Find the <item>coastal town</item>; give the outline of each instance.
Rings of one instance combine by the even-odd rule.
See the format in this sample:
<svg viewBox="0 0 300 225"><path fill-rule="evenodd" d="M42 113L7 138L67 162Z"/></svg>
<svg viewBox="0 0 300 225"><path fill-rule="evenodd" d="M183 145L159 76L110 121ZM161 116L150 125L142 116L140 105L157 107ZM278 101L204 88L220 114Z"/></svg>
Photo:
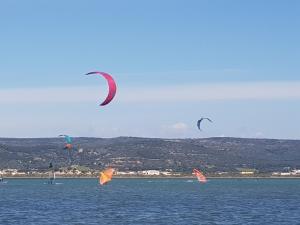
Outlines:
<svg viewBox="0 0 300 225"><path fill-rule="evenodd" d="M240 177L264 177L281 178L300 177L300 161L298 148L300 141L288 140L224 138L190 139L162 139L127 137L120 137L116 138L74 138L74 146L72 150L62 149L64 142L58 138L52 138L36 139L32 138L22 139L0 139L0 177L22 177L45 178L54 172L56 177L98 177L100 172L108 167L115 168L115 177L121 177L138 178L142 177L161 178L169 178L194 177L192 172L194 168L200 169L207 177L217 177L221 178Z"/></svg>
<svg viewBox="0 0 300 225"><path fill-rule="evenodd" d="M212 177L218 177L223 178L230 177L228 178L235 177L283 177L281 178L291 177L300 178L300 169L292 169L288 170L285 168L286 172L282 172L260 173L258 170L246 168L247 169L238 169L235 173L231 172L223 172L221 171L213 173L208 173L207 176ZM154 178L157 177L174 178L189 177L193 176L192 171L190 174L186 172L179 172L173 171L170 169L165 171L155 170L129 171L116 171L115 174L116 177L138 177L150 177ZM97 177L101 170L95 170L82 166L74 165L68 168L61 168L54 171L57 178L58 177L93 177ZM40 178L47 177L52 170L46 171L30 170L32 171L22 171L15 169L4 169L0 171L0 176L5 177L25 177Z"/></svg>

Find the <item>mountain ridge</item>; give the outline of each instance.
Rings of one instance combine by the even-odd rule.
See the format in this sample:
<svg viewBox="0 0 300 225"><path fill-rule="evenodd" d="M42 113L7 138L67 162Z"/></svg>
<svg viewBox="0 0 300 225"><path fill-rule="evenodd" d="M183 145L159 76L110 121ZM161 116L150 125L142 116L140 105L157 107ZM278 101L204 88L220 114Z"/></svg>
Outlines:
<svg viewBox="0 0 300 225"><path fill-rule="evenodd" d="M208 172L215 172L219 171L230 172L236 172L238 168L251 168L256 169L262 172L283 171L285 167L300 168L300 140L276 139L250 138L225 137L193 138L182 139L178 138L162 138L130 137L123 136L112 138L82 137L73 137L74 148L71 152L71 163L81 165L94 169L104 168L108 166L113 166L122 171L131 170L135 171L151 169L181 171L189 171L196 166ZM49 162L53 162L57 168L68 166L69 156L66 150L63 149L65 141L61 138L50 138L0 138L0 169L7 168L12 168L25 171L47 169Z"/></svg>

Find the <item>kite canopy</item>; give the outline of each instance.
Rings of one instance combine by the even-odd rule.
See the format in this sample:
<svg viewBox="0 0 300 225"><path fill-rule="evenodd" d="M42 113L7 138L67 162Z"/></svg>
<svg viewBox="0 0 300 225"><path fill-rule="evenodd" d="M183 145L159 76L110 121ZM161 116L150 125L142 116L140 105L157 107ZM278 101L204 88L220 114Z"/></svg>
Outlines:
<svg viewBox="0 0 300 225"><path fill-rule="evenodd" d="M207 181L206 177L198 170L197 169L193 169L193 174L195 174L196 178L197 176L198 181L202 183L206 183Z"/></svg>
<svg viewBox="0 0 300 225"><path fill-rule="evenodd" d="M107 80L109 88L109 90L108 94L106 98L100 105L102 106L106 105L112 101L116 93L117 88L116 85L116 84L112 76L107 73L103 72L95 71L94 72L90 72L85 75L90 75L97 74L101 75Z"/></svg>
<svg viewBox="0 0 300 225"><path fill-rule="evenodd" d="M70 149L68 150L72 149L72 138L70 136L66 135L59 135L59 137L64 137L65 139L66 144L65 145L64 149Z"/></svg>
<svg viewBox="0 0 300 225"><path fill-rule="evenodd" d="M197 121L197 126L200 131L201 129L201 127L200 126L203 120L208 120L210 122L214 122L212 120L208 118L203 118L203 117Z"/></svg>
<svg viewBox="0 0 300 225"><path fill-rule="evenodd" d="M110 181L111 181L113 174L115 170L112 168L108 168L104 170L105 171L100 172L99 177L99 181L100 185L104 185Z"/></svg>
<svg viewBox="0 0 300 225"><path fill-rule="evenodd" d="M59 135L59 137L64 137L67 144L71 144L72 142L72 138L70 136L66 135L62 134L64 135Z"/></svg>

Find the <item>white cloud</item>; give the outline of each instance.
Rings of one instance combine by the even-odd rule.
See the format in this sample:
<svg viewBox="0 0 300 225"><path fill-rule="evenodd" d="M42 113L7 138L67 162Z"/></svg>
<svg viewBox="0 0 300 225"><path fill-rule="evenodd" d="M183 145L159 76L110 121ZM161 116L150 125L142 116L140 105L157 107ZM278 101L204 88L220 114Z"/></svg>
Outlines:
<svg viewBox="0 0 300 225"><path fill-rule="evenodd" d="M12 89L0 90L0 103L68 103L89 102L98 99L94 96L99 96L99 88L91 87L58 87L60 88L55 87L49 88L28 88Z"/></svg>
<svg viewBox="0 0 300 225"><path fill-rule="evenodd" d="M187 133L188 129L188 125L186 123L182 122L177 122L177 123L170 125L165 125L161 126L161 134L165 137L185 137Z"/></svg>
<svg viewBox="0 0 300 225"><path fill-rule="evenodd" d="M188 85L158 86L132 87L119 85L116 101L123 103L135 103L164 102L162 103L174 102L178 103L183 102L197 102L204 101L227 100L271 100L294 99L300 99L300 82L269 82L235 83L210 83L198 85L194 84ZM20 89L6 89L0 90L0 103L24 103L28 104L33 103L83 103L90 102L101 103L101 99L105 98L107 90L105 86L95 86L91 87L64 87Z"/></svg>
<svg viewBox="0 0 300 225"><path fill-rule="evenodd" d="M173 129L177 131L186 131L188 127L185 123L181 122L179 122L174 124L170 127Z"/></svg>
<svg viewBox="0 0 300 225"><path fill-rule="evenodd" d="M126 90L120 98L120 101L129 102L198 102L203 101L226 100L269 100L292 99L300 99L300 82L261 82L257 83L224 83L214 84L192 85L170 86L149 88L145 88Z"/></svg>
<svg viewBox="0 0 300 225"><path fill-rule="evenodd" d="M263 138L264 137L264 133L260 131L257 131L254 136L256 138Z"/></svg>

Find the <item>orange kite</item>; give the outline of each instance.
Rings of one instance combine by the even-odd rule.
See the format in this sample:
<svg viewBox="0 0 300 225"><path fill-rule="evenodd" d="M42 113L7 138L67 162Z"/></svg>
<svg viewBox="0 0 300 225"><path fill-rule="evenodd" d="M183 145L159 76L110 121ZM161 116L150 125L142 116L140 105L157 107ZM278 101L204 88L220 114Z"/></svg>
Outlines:
<svg viewBox="0 0 300 225"><path fill-rule="evenodd" d="M100 172L99 177L99 181L100 185L104 185L110 181L111 181L113 174L115 170L112 168L108 168L104 170L105 171Z"/></svg>

